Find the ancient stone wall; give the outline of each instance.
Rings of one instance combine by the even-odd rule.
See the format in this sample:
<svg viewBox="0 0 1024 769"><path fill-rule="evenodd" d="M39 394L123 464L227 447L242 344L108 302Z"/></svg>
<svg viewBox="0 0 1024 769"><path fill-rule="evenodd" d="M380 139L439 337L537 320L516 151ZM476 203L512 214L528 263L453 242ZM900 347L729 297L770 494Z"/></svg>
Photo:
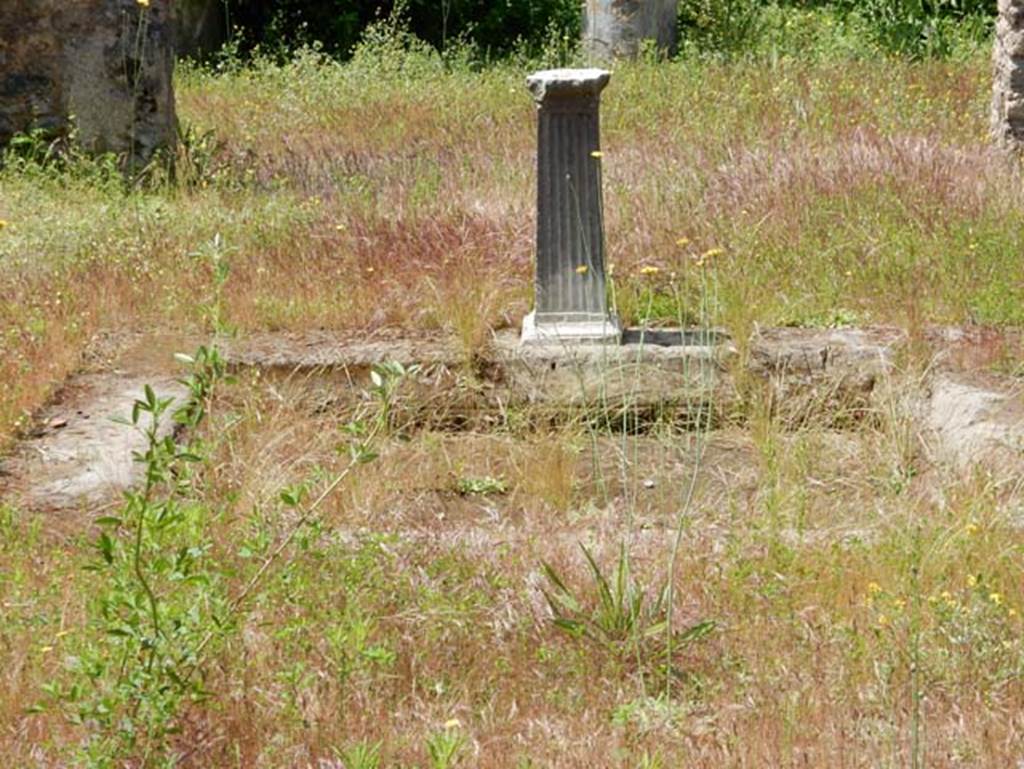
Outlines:
<svg viewBox="0 0 1024 769"><path fill-rule="evenodd" d="M1024 148L1024 0L999 0L993 57L994 81L991 117L991 126L994 139L1004 148L1018 150Z"/></svg>
<svg viewBox="0 0 1024 769"><path fill-rule="evenodd" d="M584 50L592 60L599 61L617 58L631 58L637 55L644 40L652 40L660 50L669 51L675 46L677 35L677 0L586 0L584 5L583 36Z"/></svg>
<svg viewBox="0 0 1024 769"><path fill-rule="evenodd" d="M117 152L130 167L147 162L158 148L173 146L176 130L172 82L173 58L173 31L171 21L171 0L1 0L4 12L0 13L0 145L7 143L14 134L41 128L49 136L66 135L74 125L79 143L89 152Z"/></svg>

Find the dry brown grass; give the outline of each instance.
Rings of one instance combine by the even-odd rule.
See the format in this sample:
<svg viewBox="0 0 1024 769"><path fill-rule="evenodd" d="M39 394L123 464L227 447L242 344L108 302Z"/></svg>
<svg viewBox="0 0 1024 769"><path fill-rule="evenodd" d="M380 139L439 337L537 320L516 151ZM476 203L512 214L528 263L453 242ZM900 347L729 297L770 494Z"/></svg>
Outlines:
<svg viewBox="0 0 1024 769"><path fill-rule="evenodd" d="M711 434L697 466L694 434L589 435L583 426L560 433L399 433L330 500L323 531L255 600L237 631L228 635L205 675L215 702L189 709L181 742L190 756L178 766L317 766L358 741L382 742L386 766L423 765L426 739L454 718L467 741L462 766L639 766L646 754L670 766L902 766L910 763L912 720L923 729L922 756L930 767L1006 766L1019 759L1022 645L1020 574L1021 535L1012 518L1021 501L1017 485L980 472L958 476L919 458L909 486L893 482L905 462L901 423L883 414L853 431L839 432L767 419L753 433L736 429ZM207 433L211 455L200 502L216 512L211 533L221 567L241 581L246 567L237 548L258 530L277 537L291 518L275 504L276 490L319 469L329 474L343 464L343 412L312 412L301 382L247 378L218 398ZM76 568L86 554L80 543L65 544L66 562L53 561L54 543L26 516L7 523L5 684L3 750L20 765L46 765L86 732L65 724L57 712L22 716L45 680L62 677L60 657L82 642L86 576ZM639 582L652 587L663 578L687 479L698 471L700 482L685 527L676 578L679 625L711 616L719 625L711 640L682 650L673 699L656 700L661 680L657 659L637 660L565 635L549 624L539 563L550 562L588 605L594 600L577 542L589 543L601 563L610 567L620 541L627 543ZM460 494L459 478L502 478L509 491L481 496ZM922 653L918 679L910 678L914 633ZM366 648L384 649L384 657L366 657ZM915 716L914 689L924 696Z"/></svg>

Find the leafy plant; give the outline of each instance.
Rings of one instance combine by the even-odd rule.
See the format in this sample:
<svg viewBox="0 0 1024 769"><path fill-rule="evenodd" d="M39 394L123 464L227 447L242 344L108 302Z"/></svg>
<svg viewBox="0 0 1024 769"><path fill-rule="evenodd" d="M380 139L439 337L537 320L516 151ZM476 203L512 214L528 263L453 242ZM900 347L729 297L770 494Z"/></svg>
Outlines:
<svg viewBox="0 0 1024 769"><path fill-rule="evenodd" d="M196 251L189 253L191 257L209 266L211 276L211 291L209 297L199 305L204 318L216 334L230 334L233 329L225 320L224 303L224 289L230 274L230 256L234 249L228 246L222 235L218 231L213 238Z"/></svg>
<svg viewBox="0 0 1024 769"><path fill-rule="evenodd" d="M398 389L402 383L419 372L420 368L417 364L406 366L397 361L386 361L373 367L370 373L371 385L367 393L379 404L379 411L377 417L377 422L381 428L392 428L395 400Z"/></svg>
<svg viewBox="0 0 1024 769"><path fill-rule="evenodd" d="M380 755L381 743L359 742L341 751L340 757L345 769L378 769L381 760Z"/></svg>
<svg viewBox="0 0 1024 769"><path fill-rule="evenodd" d="M95 543L96 560L88 566L101 580L91 606L92 620L101 632L101 641L88 645L68 661L74 680L65 690L52 684L47 691L65 704L71 721L90 724L94 734L85 748L87 755L142 756L142 763L166 750L168 737L175 732L182 703L207 697L200 680L187 674L200 638L226 603L216 568L208 561L207 511L191 499L192 466L202 460L198 439L179 445L174 431L165 429L166 418L183 427L194 428L203 420L216 382L224 376L224 363L216 350L201 347L194 356L180 356L193 370L184 381L189 395L181 407L172 410L174 397L160 397L149 384L132 408L130 418L118 420L143 433L147 446L134 457L144 468L141 487L127 491L120 513L96 520L102 530Z"/></svg>
<svg viewBox="0 0 1024 769"><path fill-rule="evenodd" d="M508 492L508 484L502 479L489 476L483 476L481 477L467 477L459 478L456 484L457 491L463 495L482 495L503 494Z"/></svg>
<svg viewBox="0 0 1024 769"><path fill-rule="evenodd" d="M118 420L140 431L146 437L146 449L134 457L145 468L142 486L127 492L120 514L96 521L103 529L96 542L97 559L88 567L103 579L90 609L103 641L86 646L68 662L73 681L68 687L51 683L45 691L64 706L72 722L89 725L93 734L83 749L90 762L137 758L142 766L170 754L170 737L178 731L182 705L209 697L199 675L210 643L233 627L246 602L303 529L319 526L319 507L355 466L376 458L370 444L386 423L387 405L406 370L402 366L384 364L374 368L374 392L380 400L377 417L370 429L353 429L349 463L312 502L306 504L307 487L299 483L280 492L283 505L297 509L300 515L235 597L228 601L219 572L207 556L212 546L206 533L210 512L194 501L192 466L203 461L201 439L193 432L206 417L215 384L226 377L226 365L216 349L201 347L194 356L176 356L193 370L183 382L189 391L183 406L173 410L173 397L161 397L147 384L127 419ZM362 647L362 655L385 665L394 658L386 647ZM177 433L164 427L168 415L176 425L191 429L189 443L179 445ZM369 749L360 755L365 763L374 755Z"/></svg>
<svg viewBox="0 0 1024 769"><path fill-rule="evenodd" d="M29 178L46 176L64 181L79 180L88 182L98 190L124 190L125 182L118 164L118 157L112 153L88 154L80 147L76 130L73 125L64 136L42 129L34 129L28 132L14 135L0 154L0 169L14 171Z"/></svg>
<svg viewBox="0 0 1024 769"><path fill-rule="evenodd" d="M454 727L447 727L442 731L435 732L428 737L426 743L428 754L430 758L430 765L432 769L450 769L459 763L461 753L465 745L465 737Z"/></svg>
<svg viewBox="0 0 1024 769"><path fill-rule="evenodd" d="M191 188L205 186L215 179L218 171L217 160L223 146L213 130L202 130L191 124L186 124L179 131L175 164L176 180L183 186Z"/></svg>
<svg viewBox="0 0 1024 769"><path fill-rule="evenodd" d="M759 31L759 21L763 4L760 0L682 0L679 6L679 22L683 39L692 42L701 50L728 53L738 52L751 47Z"/></svg>
<svg viewBox="0 0 1024 769"><path fill-rule="evenodd" d="M620 545L619 557L611 574L606 575L589 550L580 544L591 576L590 596L571 590L551 565L545 562L542 567L551 589L543 591L552 613L554 625L575 637L584 638L619 653L632 652L634 643L656 639L664 635L668 629L667 585L654 593L637 582L631 573L629 557L624 544ZM698 640L708 634L715 626L713 621L705 619L672 636L679 645Z"/></svg>
<svg viewBox="0 0 1024 769"><path fill-rule="evenodd" d="M899 54L914 56L946 56L953 52L956 41L964 36L966 29L970 38L981 39L987 36L990 18L995 9L995 4L986 0L841 0L835 3L840 12L858 17L864 21L868 33L881 48Z"/></svg>
<svg viewBox="0 0 1024 769"><path fill-rule="evenodd" d="M618 646L635 635L652 637L664 631L664 592L660 591L649 601L645 589L634 581L630 573L629 561L624 545L620 545L620 554L613 574L607 578L586 546L580 544L589 569L592 581L591 586L597 598L596 604L587 611L585 598L578 597L565 583L550 564L544 562L543 569L552 589L543 592L554 616L554 624L574 636L584 637L607 646Z"/></svg>

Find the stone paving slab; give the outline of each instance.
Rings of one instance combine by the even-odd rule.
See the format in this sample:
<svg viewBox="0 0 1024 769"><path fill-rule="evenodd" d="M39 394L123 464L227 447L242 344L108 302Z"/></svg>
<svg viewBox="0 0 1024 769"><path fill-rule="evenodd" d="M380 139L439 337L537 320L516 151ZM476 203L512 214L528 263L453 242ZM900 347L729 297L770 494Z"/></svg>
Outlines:
<svg viewBox="0 0 1024 769"><path fill-rule="evenodd" d="M136 428L113 421L115 417L129 418L135 400L141 398L145 384L151 385L159 398L174 397L179 404L188 395L184 386L172 379L102 374L89 374L75 378L64 400L48 407L38 421L40 426L32 437L22 443L14 455L0 463L0 497L12 496L31 509L62 509L97 506L116 497L141 477L141 466L133 460L133 453L146 449L146 439ZM168 418L159 433L164 436L174 427Z"/></svg>
<svg viewBox="0 0 1024 769"><path fill-rule="evenodd" d="M938 460L952 463L962 469L976 463L984 463L992 467L1006 468L1019 465L1024 458L1024 383L1007 377L986 376L975 372L956 375L942 374L932 379L921 423L933 435Z"/></svg>

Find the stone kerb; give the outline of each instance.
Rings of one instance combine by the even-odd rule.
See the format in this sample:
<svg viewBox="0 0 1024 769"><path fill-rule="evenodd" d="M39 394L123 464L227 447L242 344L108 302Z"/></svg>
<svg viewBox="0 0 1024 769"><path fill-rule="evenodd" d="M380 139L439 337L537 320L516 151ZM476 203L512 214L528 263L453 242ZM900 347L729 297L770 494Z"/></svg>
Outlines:
<svg viewBox="0 0 1024 769"><path fill-rule="evenodd" d="M600 69L562 69L537 72L526 79L538 109L537 209L535 309L523 322L523 343L596 342L616 342L622 337L618 321L608 312L605 275L599 115L600 94L610 79L610 73Z"/></svg>

